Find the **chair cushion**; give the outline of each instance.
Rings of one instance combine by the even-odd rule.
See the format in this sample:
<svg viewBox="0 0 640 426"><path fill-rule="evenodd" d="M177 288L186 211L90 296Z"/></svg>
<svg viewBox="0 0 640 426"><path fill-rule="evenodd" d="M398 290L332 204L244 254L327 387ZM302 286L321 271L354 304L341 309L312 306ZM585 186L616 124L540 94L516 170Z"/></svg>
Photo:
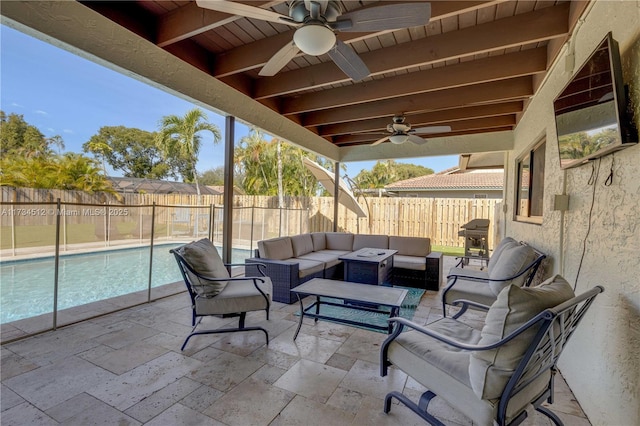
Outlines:
<svg viewBox="0 0 640 426"><path fill-rule="evenodd" d="M310 234L302 234L300 235L291 236L291 241L293 252L293 257L299 257L306 254L310 253L314 251L313 241Z"/></svg>
<svg viewBox="0 0 640 426"><path fill-rule="evenodd" d="M180 252L189 265L199 274L211 278L230 278L229 273L222 261L217 250L210 240L205 238L188 244L181 247ZM193 289L200 295L206 297L211 297L215 296L225 288L226 281L211 281L200 278L186 269L189 280L193 286L201 286Z"/></svg>
<svg viewBox="0 0 640 426"><path fill-rule="evenodd" d="M350 233L327 232L325 233L326 241L326 249L333 250L345 250L350 252L353 251L353 239L354 235Z"/></svg>
<svg viewBox="0 0 640 426"><path fill-rule="evenodd" d="M323 232L315 232L311 234L313 245L313 251L318 251L326 249L326 240L325 233Z"/></svg>
<svg viewBox="0 0 640 426"><path fill-rule="evenodd" d="M394 268L398 268L415 270L424 271L426 270L426 257L418 256L408 256L396 254L394 257Z"/></svg>
<svg viewBox="0 0 640 426"><path fill-rule="evenodd" d="M198 315L217 315L261 310L267 308L267 301L255 287L251 279L244 280L230 281L226 287L214 298L196 298L195 303L195 310ZM266 295L270 302L272 298L272 285L271 280L267 277L259 277L265 282L258 282L258 286Z"/></svg>
<svg viewBox="0 0 640 426"><path fill-rule="evenodd" d="M445 295L445 304L452 304L453 301L462 299L465 300L469 300L489 306L490 306L496 301L496 297L486 282L480 282L458 278L454 285Z"/></svg>
<svg viewBox="0 0 640 426"><path fill-rule="evenodd" d="M492 270L495 265L499 259L503 251L508 247L514 247L519 244L516 240L510 237L505 237L498 245L491 256L487 265L487 269L488 271Z"/></svg>
<svg viewBox="0 0 640 426"><path fill-rule="evenodd" d="M431 252L430 239L421 237L412 237L390 236L389 239L389 249L398 250L398 255L415 256L421 256L426 257Z"/></svg>
<svg viewBox="0 0 640 426"><path fill-rule="evenodd" d="M363 248L371 248L388 249L388 241L389 237L386 235L376 235L360 234L356 234L353 238L353 245L352 247L353 251L359 250Z"/></svg>
<svg viewBox="0 0 640 426"><path fill-rule="evenodd" d="M470 357L470 352L456 348L417 331L406 331L395 339L394 344L398 344L418 358L429 363L440 370L446 373L465 385L470 386L468 372ZM475 345L481 338L480 331L464 323L448 318L442 318L424 327L463 343ZM411 377L419 376L419 372L414 370L423 368L422 363L418 363L413 366L403 364L401 369Z"/></svg>
<svg viewBox="0 0 640 426"><path fill-rule="evenodd" d="M303 278L309 275L318 273L324 271L324 262L313 260L306 259L302 258L290 258L285 260L292 263L297 263L299 266L298 278Z"/></svg>
<svg viewBox="0 0 640 426"><path fill-rule="evenodd" d="M258 246L260 257L268 259L278 260L282 260L294 257L291 239L292 238L288 237L273 238L273 239L258 241Z"/></svg>
<svg viewBox="0 0 640 426"><path fill-rule="evenodd" d="M526 273L512 280L506 281L495 281L495 280L508 278L517 275L530 265L536 259L536 253L530 246L518 244L514 247L506 247L502 252L498 260L492 269L488 271L489 280L489 285L491 289L496 296L506 287L511 284L522 286L526 278Z"/></svg>
<svg viewBox="0 0 640 426"><path fill-rule="evenodd" d="M488 311L478 345L488 345L497 342L511 333L544 310L558 305L575 296L569 283L562 276L556 275L535 288L522 288L515 285L511 285L502 291L495 302ZM517 366L537 331L538 327L531 327L509 342L493 350L472 352L470 361L469 372L472 388L478 397L484 399L494 399L499 398L513 372Z"/></svg>
<svg viewBox="0 0 640 426"><path fill-rule="evenodd" d="M313 252L300 256L299 259L311 260L324 263L324 269L329 268L335 266L341 262L336 255L330 254L325 251L319 252Z"/></svg>

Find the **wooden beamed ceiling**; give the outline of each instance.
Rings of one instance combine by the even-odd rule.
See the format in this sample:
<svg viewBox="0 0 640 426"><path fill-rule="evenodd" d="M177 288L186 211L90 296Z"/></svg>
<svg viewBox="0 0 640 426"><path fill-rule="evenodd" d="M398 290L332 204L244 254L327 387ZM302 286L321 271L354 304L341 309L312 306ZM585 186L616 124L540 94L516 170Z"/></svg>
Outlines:
<svg viewBox="0 0 640 426"><path fill-rule="evenodd" d="M588 1L431 1L432 17L427 26L373 33L337 32L338 38L351 46L368 66L371 74L361 82L354 83L326 55L315 57L299 54L277 74L271 77L259 77L258 71L277 51L292 40L294 31L289 26L217 12L199 7L194 1L95 1L82 3L174 55L340 147L371 144L386 134L386 128L395 114L404 114L413 128L436 125L451 126L451 132L433 136L475 135L479 133L512 130L543 77L587 5ZM282 1L240 1L287 15L288 4ZM343 11L394 3L387 1L340 1Z"/></svg>

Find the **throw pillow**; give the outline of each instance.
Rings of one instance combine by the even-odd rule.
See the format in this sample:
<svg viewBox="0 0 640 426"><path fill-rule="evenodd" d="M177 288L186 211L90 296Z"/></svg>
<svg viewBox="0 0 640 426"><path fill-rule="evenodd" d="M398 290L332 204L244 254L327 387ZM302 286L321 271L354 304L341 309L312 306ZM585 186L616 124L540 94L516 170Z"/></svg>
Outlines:
<svg viewBox="0 0 640 426"><path fill-rule="evenodd" d="M508 247L516 247L519 243L514 239L510 237L505 237L498 245L495 249L489 260L487 267L487 271L491 271L499 259L503 251Z"/></svg>
<svg viewBox="0 0 640 426"><path fill-rule="evenodd" d="M184 245L181 249L181 254L194 271L203 276L213 278L229 278L230 276L228 271L224 265L214 245L207 238ZM218 294L223 290L227 283L226 281L211 281L199 277L187 270L187 274L193 286L199 286L195 291L201 296L208 297L212 297Z"/></svg>
<svg viewBox="0 0 640 426"><path fill-rule="evenodd" d="M536 257L536 253L530 246L518 244L515 246L510 246L505 248L500 255L499 259L494 266L488 273L490 290L497 296L505 287L511 284L522 286L526 277L526 273L512 280L506 281L496 281L516 276L520 273L534 261Z"/></svg>
<svg viewBox="0 0 640 426"><path fill-rule="evenodd" d="M496 301L488 311L485 322L478 345L488 345L498 342L544 310L558 305L574 297L574 293L570 284L561 275L555 275L540 285L534 288L527 287L523 288L513 285L506 288L500 293ZM516 337L498 348L492 350L471 352L469 368L469 373L472 389L479 398L489 400L499 398L509 379L517 367L539 327L533 326Z"/></svg>

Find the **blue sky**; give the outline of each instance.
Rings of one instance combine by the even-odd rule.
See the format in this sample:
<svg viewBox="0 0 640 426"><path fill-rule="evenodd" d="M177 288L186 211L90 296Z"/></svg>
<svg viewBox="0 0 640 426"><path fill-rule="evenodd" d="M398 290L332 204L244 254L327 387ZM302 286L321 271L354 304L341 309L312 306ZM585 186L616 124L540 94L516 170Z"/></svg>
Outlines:
<svg viewBox="0 0 640 426"><path fill-rule="evenodd" d="M182 115L195 106L190 102L109 69L3 25L0 29L0 107L6 114L14 113L21 114L27 122L37 127L46 136L60 135L65 140L65 151L81 152L83 143L89 140L103 126L120 126L133 127L149 131L157 131L160 118L169 114ZM223 144L214 147L211 137L204 134L197 170L202 171L223 165ZM459 164L457 156L419 158L401 161L430 167L437 172ZM363 169L370 169L375 162L346 163L348 176L353 178ZM224 131L224 118L214 112L205 110L210 121ZM240 123L235 130L238 139L248 132L248 128Z"/></svg>

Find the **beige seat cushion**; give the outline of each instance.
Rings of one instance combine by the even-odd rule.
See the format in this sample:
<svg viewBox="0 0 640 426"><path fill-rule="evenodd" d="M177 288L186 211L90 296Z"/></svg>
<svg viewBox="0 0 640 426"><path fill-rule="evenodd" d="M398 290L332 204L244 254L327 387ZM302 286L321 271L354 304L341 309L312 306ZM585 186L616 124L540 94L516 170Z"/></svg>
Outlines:
<svg viewBox="0 0 640 426"><path fill-rule="evenodd" d="M326 253L326 251L322 251L320 252L313 252L300 256L299 259L311 260L324 263L324 268L330 268L342 262L339 260L337 255Z"/></svg>
<svg viewBox="0 0 640 426"><path fill-rule="evenodd" d="M518 244L514 247L506 247L502 252L496 264L488 271L489 281L489 285L491 289L496 296L506 287L511 284L522 286L526 278L526 273L512 280L506 281L495 281L497 280L512 277L518 274L528 267L536 259L536 253L530 246Z"/></svg>
<svg viewBox="0 0 640 426"><path fill-rule="evenodd" d="M391 236L389 239L389 249L397 250L399 255L414 256L421 256L425 257L431 253L430 239L421 237L413 237Z"/></svg>
<svg viewBox="0 0 640 426"><path fill-rule="evenodd" d="M505 237L498 245L494 250L493 254L491 256L487 265L487 270L491 271L499 259L503 251L508 247L514 247L519 244L516 240L510 237Z"/></svg>
<svg viewBox="0 0 640 426"><path fill-rule="evenodd" d="M205 238L182 246L179 250L182 255L187 262L197 273L206 277L215 278L229 278L230 276L215 247L210 240ZM207 297L213 297L220 293L226 286L226 281L210 281L199 277L187 270L186 273L194 289L200 296Z"/></svg>
<svg viewBox="0 0 640 426"><path fill-rule="evenodd" d="M511 333L544 310L559 305L575 296L571 286L561 276L556 275L535 288L522 288L515 285L511 285L503 290L489 310L486 317L479 345L488 345L497 342ZM508 380L517 366L537 331L537 327L532 327L509 342L496 349L487 351L477 351L472 353L469 368L472 388L478 397L484 399L494 399L500 396Z"/></svg>
<svg viewBox="0 0 640 426"><path fill-rule="evenodd" d="M216 315L261 310L267 308L267 302L265 299L255 287L252 280L246 280L230 281L226 287L214 298L196 298L196 313L199 315ZM266 282L259 282L258 285L270 302L272 297L272 283L268 277L259 277Z"/></svg>
<svg viewBox="0 0 640 426"><path fill-rule="evenodd" d="M331 250L345 250L350 252L353 251L353 241L354 235L350 233L330 232L325 233L326 243L326 249Z"/></svg>
<svg viewBox="0 0 640 426"><path fill-rule="evenodd" d="M426 270L426 257L418 256L408 256L396 254L394 257L394 268L399 268L415 270L424 271Z"/></svg>
<svg viewBox="0 0 640 426"><path fill-rule="evenodd" d="M288 259L294 256L293 249L290 237L282 237L266 240L258 241L258 246L260 257L267 259L280 260Z"/></svg>
<svg viewBox="0 0 640 426"><path fill-rule="evenodd" d="M353 243L352 250L354 251L359 250L363 248L372 248L387 249L389 237L386 235L378 235L356 234L353 238Z"/></svg>
<svg viewBox="0 0 640 426"><path fill-rule="evenodd" d="M417 331L406 331L396 338L393 345L400 345L404 349L423 361L428 363L450 375L463 384L470 386L468 369L469 365L470 351L464 351L439 341ZM429 324L426 328L466 344L476 344L481 338L480 331L458 321L448 318L444 318ZM403 371L413 377L420 374L416 370L422 368L422 363L418 363L413 367L403 365Z"/></svg>
<svg viewBox="0 0 640 426"><path fill-rule="evenodd" d="M309 275L324 271L324 262L313 260L306 259L302 258L290 258L285 260L286 262L295 263L299 264L299 278L303 278Z"/></svg>
<svg viewBox="0 0 640 426"><path fill-rule="evenodd" d="M291 236L291 241L293 252L293 257L299 257L306 254L310 253L314 251L314 247L312 238L310 234L301 234L299 235Z"/></svg>
<svg viewBox="0 0 640 426"><path fill-rule="evenodd" d="M320 251L326 249L326 237L324 232L315 232L311 234L313 245L313 251Z"/></svg>
<svg viewBox="0 0 640 426"><path fill-rule="evenodd" d="M493 304L496 300L496 297L487 283L462 279L458 278L454 286L446 293L444 302L451 305L454 300L469 300L489 306Z"/></svg>

